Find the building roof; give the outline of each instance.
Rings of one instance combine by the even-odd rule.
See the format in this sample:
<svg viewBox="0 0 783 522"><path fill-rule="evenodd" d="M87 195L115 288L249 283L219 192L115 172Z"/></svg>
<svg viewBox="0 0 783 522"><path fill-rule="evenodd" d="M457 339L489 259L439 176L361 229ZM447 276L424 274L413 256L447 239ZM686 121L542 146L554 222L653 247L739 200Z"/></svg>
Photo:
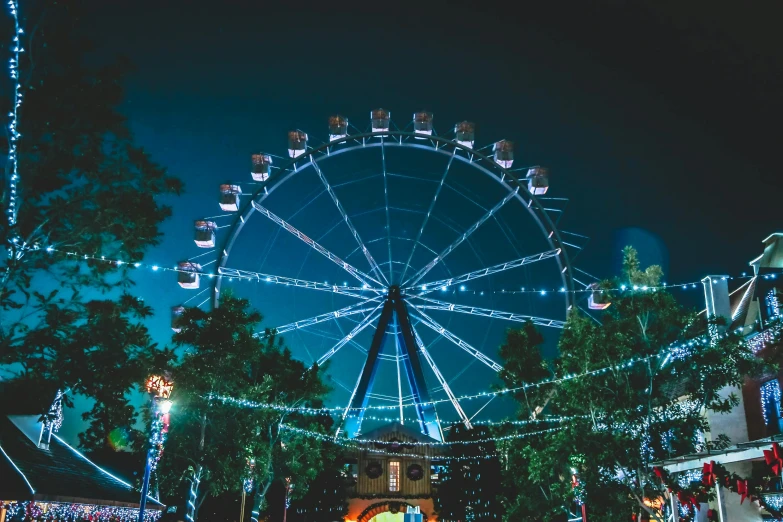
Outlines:
<svg viewBox="0 0 783 522"><path fill-rule="evenodd" d="M137 507L139 503L139 493L127 482L102 469L56 435L52 436L48 449L38 448L37 441L41 426L36 415L13 415L0 417L0 475L0 498L19 500L29 500ZM160 509L164 505L148 496L147 505L152 509Z"/></svg>
<svg viewBox="0 0 783 522"><path fill-rule="evenodd" d="M392 440L387 436L394 435L401 435L413 441L426 442L438 442L437 440L423 433L419 430L413 429L405 425L397 423L391 423L372 430L355 438L361 440Z"/></svg>

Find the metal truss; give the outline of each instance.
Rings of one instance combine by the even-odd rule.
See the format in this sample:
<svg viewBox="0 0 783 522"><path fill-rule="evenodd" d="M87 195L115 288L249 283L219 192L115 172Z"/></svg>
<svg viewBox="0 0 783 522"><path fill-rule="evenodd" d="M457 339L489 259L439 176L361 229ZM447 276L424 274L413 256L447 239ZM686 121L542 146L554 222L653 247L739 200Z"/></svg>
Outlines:
<svg viewBox="0 0 783 522"><path fill-rule="evenodd" d="M517 322L531 322L537 326L541 326L557 328L564 328L565 322L561 321L514 313L457 304L438 300L419 295L413 296L432 304L428 305L416 305L416 309L424 309L448 311L480 316L507 320Z"/></svg>
<svg viewBox="0 0 783 522"><path fill-rule="evenodd" d="M429 283L422 284L420 293L415 295L422 296L441 288L465 282L508 270L554 257L558 256L562 250L560 248L521 258L471 272L458 276ZM410 287L405 290L414 288Z"/></svg>
<svg viewBox="0 0 783 522"><path fill-rule="evenodd" d="M460 236L429 263L413 276L410 280L405 282L402 286L415 286L427 273L471 235L485 222L489 219L505 205L510 200L518 194L519 186L516 189L510 192L497 204L485 214L465 232Z"/></svg>
<svg viewBox="0 0 783 522"><path fill-rule="evenodd" d="M360 287L332 285L323 283L258 272L222 267L218 267L218 273L224 276L283 285L329 292L362 299L368 298L355 292L371 291L370 292L380 293L385 290L364 286Z"/></svg>
<svg viewBox="0 0 783 522"><path fill-rule="evenodd" d="M359 322L355 328L339 341L327 352L320 358L318 359L317 364L321 366L357 335L373 322L380 314L375 313L384 303L380 303L371 313Z"/></svg>
<svg viewBox="0 0 783 522"><path fill-rule="evenodd" d="M386 286L376 279L359 270L332 253L284 220L253 200L252 205L256 210L305 243L325 257L342 268L358 280L369 287L373 286L371 283L381 287Z"/></svg>
<svg viewBox="0 0 783 522"><path fill-rule="evenodd" d="M346 212L326 178L323 174L318 163L314 160L312 155L310 155L311 162L314 168L342 217L359 246L363 252L373 272L376 274L388 284L388 282L371 254L363 242L358 232L351 221Z"/></svg>
<svg viewBox="0 0 783 522"><path fill-rule="evenodd" d="M329 312L305 319L279 326L274 329L277 335L290 331L304 328L327 321L335 320L339 318L358 314L371 313L378 308L380 304L374 307L359 308L369 303L373 303L381 298L379 297L365 300L341 309Z"/></svg>
<svg viewBox="0 0 783 522"><path fill-rule="evenodd" d="M419 306L412 305L417 312L414 316L423 324L461 348L475 358L496 372L502 371L503 367L480 351L461 339L457 336L439 324L421 310Z"/></svg>
<svg viewBox="0 0 783 522"><path fill-rule="evenodd" d="M435 375L443 390L444 390L456 411L467 429L472 429L472 425L470 421L455 396L450 387L424 345L417 331L413 328L415 339L420 352L428 364ZM400 395L400 401L402 401L402 397Z"/></svg>
<svg viewBox="0 0 783 522"><path fill-rule="evenodd" d="M382 166L384 189L385 212L386 222L389 268L389 280L390 284L393 279L393 273L391 241L391 231L390 214L388 192L388 181L386 161L385 146L384 138L381 136L381 148Z"/></svg>

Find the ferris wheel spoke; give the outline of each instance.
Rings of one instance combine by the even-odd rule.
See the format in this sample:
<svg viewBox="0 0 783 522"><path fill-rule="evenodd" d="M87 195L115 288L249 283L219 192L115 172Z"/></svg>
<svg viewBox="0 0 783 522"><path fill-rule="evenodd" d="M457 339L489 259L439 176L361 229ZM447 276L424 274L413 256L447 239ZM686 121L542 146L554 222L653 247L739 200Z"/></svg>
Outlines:
<svg viewBox="0 0 783 522"><path fill-rule="evenodd" d="M381 136L381 145L382 167L384 186L385 214L386 218L387 239L389 266L389 282L393 281L393 271L391 241L390 214L388 192L388 181L385 148L385 142L383 136Z"/></svg>
<svg viewBox="0 0 783 522"><path fill-rule="evenodd" d="M404 282L402 286L414 286L433 268L479 228L485 222L489 219L505 205L510 200L517 195L519 188L517 188L507 195L496 205L485 214L465 232L460 236L450 245L445 249L428 264L411 277L409 280Z"/></svg>
<svg viewBox="0 0 783 522"><path fill-rule="evenodd" d="M270 283L301 288L324 291L357 298L362 299L367 299L367 296L356 293L367 291L374 292L377 294L383 292L383 290L365 286L359 287L331 285L324 283L258 272L236 269L225 267L219 267L218 271L221 276L228 277L234 277L247 280Z"/></svg>
<svg viewBox="0 0 783 522"><path fill-rule="evenodd" d="M254 208L275 223L299 239L325 257L342 268L362 283L370 287L373 283L380 287L386 286L383 283L359 270L337 256L278 216L258 203L253 200L252 204Z"/></svg>
<svg viewBox="0 0 783 522"><path fill-rule="evenodd" d="M420 352L432 370L441 386L447 395L450 401L467 429L472 429L472 426L468 418L451 389L448 383L442 374L427 350L414 326L412 327L414 334L415 340L418 346Z"/></svg>
<svg viewBox="0 0 783 522"><path fill-rule="evenodd" d="M439 324L426 314L419 306L409 303L415 309L417 313L412 315L423 324L450 341L493 370L498 372L504 368L502 366Z"/></svg>
<svg viewBox="0 0 783 522"><path fill-rule="evenodd" d="M415 297L429 303L428 305L416 305L417 309L425 309L447 311L506 320L517 322L531 322L536 325L563 329L565 323L562 321L515 313L457 304L430 298L419 295Z"/></svg>
<svg viewBox="0 0 783 522"><path fill-rule="evenodd" d="M562 249L555 249L521 258L464 274L459 276L423 284L421 286L421 293L416 295L422 296L441 288L465 282L498 273L515 268L536 262L545 260L560 255ZM410 287L405 290L412 288Z"/></svg>
<svg viewBox="0 0 783 522"><path fill-rule="evenodd" d="M290 331L305 328L322 322L335 320L339 318L359 314L370 314L376 310L381 305L373 306L381 297L366 299L364 301L336 310L276 327L274 331L277 335Z"/></svg>
<svg viewBox="0 0 783 522"><path fill-rule="evenodd" d="M319 177L342 217L359 246L362 250L370 266L372 271L382 279L387 282L377 263L363 242L358 232L351 221L344 208L337 197L333 189L324 175L320 167L311 154L311 162Z"/></svg>
<svg viewBox="0 0 783 522"><path fill-rule="evenodd" d="M380 316L380 313L376 313L379 308L384 305L381 301L370 313L370 314L357 324L358 325L339 341L317 361L318 365L321 366L340 350L345 345L352 341L352 339L362 331Z"/></svg>
<svg viewBox="0 0 783 522"><path fill-rule="evenodd" d="M413 246L401 278L401 281L405 281L405 276L408 270L417 246L420 242L422 235L442 189L456 153L457 149L455 148L452 153L440 182L436 190L427 212L424 218L416 239Z"/></svg>

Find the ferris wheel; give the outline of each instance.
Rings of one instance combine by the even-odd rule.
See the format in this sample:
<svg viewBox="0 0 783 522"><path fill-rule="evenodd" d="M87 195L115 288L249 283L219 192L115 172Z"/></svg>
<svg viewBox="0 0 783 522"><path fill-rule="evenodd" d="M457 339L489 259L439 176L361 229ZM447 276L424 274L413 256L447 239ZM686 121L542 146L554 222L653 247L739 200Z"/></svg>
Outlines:
<svg viewBox="0 0 783 522"><path fill-rule="evenodd" d="M349 438L359 435L365 421L371 403L384 404L402 422L417 422L423 434L443 441L442 419L450 418L469 426L483 405L462 405L458 392L485 389L502 368L495 355L507 329L529 322L558 334L575 302L574 281L568 252L579 245L564 241L556 225L565 199L549 195L549 169L535 165L520 167L513 141L501 140L477 148L474 123L460 122L444 135L436 133L432 113L418 111L404 128L397 127L386 109L372 110L366 130L357 129L343 115L328 118L328 140L317 143L301 130L289 131L286 157L262 152L251 156L251 173L219 186L220 215L194 221L195 246L207 250L178 264L178 284L202 297L201 305L218 306L225 291L250 299L291 348L294 356L313 364L326 365L335 383L332 401L344 406L342 429ZM179 305L172 310L172 329L184 308Z"/></svg>

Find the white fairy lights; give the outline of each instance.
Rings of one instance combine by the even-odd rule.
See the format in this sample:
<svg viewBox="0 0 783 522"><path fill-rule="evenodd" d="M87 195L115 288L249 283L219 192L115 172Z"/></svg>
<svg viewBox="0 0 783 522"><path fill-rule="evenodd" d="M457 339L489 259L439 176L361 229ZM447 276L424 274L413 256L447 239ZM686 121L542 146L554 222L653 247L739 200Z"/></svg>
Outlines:
<svg viewBox="0 0 783 522"><path fill-rule="evenodd" d="M22 104L23 96L21 92L21 86L19 70L20 54L25 51L20 41L20 35L24 33L19 23L19 11L18 0L9 0L8 4L10 13L14 21L14 32L10 48L13 54L9 61L10 76L14 85L14 91L13 109L8 114L10 121L8 125L9 133L9 159L11 163L11 173L9 181L9 186L7 216L9 228L13 229L17 219L18 205L17 195L19 178L18 163L18 142L22 135L18 132L19 124L19 110ZM9 240L14 243L18 242L17 233L12 231Z"/></svg>

